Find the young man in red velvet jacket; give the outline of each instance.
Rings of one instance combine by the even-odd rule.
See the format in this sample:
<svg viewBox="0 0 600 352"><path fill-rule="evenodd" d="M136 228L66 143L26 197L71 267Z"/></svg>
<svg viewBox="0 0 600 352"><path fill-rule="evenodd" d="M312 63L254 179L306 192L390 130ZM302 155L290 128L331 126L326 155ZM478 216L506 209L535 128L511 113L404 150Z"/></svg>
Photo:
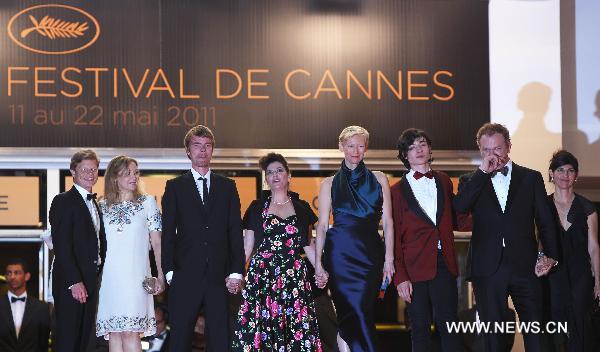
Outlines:
<svg viewBox="0 0 600 352"><path fill-rule="evenodd" d="M412 351L431 351L430 330L432 316L441 337L442 351L458 351L462 350L460 334L448 332L446 322L457 321L457 284L456 279L458 272L453 233L457 223L452 203L453 187L450 178L445 173L431 170L431 140L424 131L416 129L408 129L403 132L398 141L399 157L408 169L408 173L396 184L391 188L395 234L395 282L400 297L406 301L411 327Z"/></svg>

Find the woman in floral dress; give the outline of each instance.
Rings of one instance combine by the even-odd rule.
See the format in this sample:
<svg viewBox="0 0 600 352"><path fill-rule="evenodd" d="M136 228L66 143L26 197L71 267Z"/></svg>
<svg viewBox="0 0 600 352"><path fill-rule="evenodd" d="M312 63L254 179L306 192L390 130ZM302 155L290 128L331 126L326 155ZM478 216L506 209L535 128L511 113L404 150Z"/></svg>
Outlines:
<svg viewBox="0 0 600 352"><path fill-rule="evenodd" d="M307 202L300 200L297 194L289 191L290 174L287 162L281 154L270 153L258 162L265 172L268 185L271 191L265 193L263 198L252 203L243 218L246 230L244 246L247 260L253 251L246 278L246 286L242 293L243 300L238 315L238 329L235 333L233 344L233 351L321 351L321 346L311 290L305 259L301 255L303 251L311 262L314 260L314 249L309 238L311 226L318 220Z"/></svg>
<svg viewBox="0 0 600 352"><path fill-rule="evenodd" d="M109 339L109 348L111 352L128 352L141 351L140 335L150 336L156 333L156 322L154 314L153 294L158 294L164 290L164 281L160 261L161 216L154 197L142 194L139 189L139 173L137 161L125 156L118 156L110 161L105 174L105 198L99 202L105 226L107 241L107 252L100 286L98 311L96 325L96 335ZM149 257L149 245L152 244L158 271L158 284L155 292L149 294L142 287L143 280L151 275Z"/></svg>

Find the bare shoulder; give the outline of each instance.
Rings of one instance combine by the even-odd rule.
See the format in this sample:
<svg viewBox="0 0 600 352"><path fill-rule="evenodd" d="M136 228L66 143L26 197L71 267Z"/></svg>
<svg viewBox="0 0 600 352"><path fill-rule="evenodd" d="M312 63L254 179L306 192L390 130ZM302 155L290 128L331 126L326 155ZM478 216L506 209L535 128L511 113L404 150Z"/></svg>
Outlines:
<svg viewBox="0 0 600 352"><path fill-rule="evenodd" d="M321 181L321 187L331 187L334 176L330 176L325 178Z"/></svg>
<svg viewBox="0 0 600 352"><path fill-rule="evenodd" d="M381 171L373 171L373 173L378 181L383 184L384 183L389 184L389 181L386 174Z"/></svg>

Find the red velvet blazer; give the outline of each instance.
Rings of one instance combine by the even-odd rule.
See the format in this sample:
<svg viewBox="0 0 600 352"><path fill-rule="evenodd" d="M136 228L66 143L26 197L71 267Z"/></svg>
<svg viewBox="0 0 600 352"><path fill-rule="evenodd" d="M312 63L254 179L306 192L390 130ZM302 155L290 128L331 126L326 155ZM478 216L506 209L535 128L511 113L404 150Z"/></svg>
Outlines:
<svg viewBox="0 0 600 352"><path fill-rule="evenodd" d="M411 189L409 182L404 178L391 187L395 241L395 285L408 280L414 282L425 281L433 279L437 271L437 241L441 238L442 252L447 268L455 276L459 275L454 245L454 237L453 230L458 228L455 214L453 210L452 199L454 195L450 178L443 172L433 171L437 192L437 203L436 225L426 214L419 204ZM461 230L468 226L467 222L461 221L464 225Z"/></svg>

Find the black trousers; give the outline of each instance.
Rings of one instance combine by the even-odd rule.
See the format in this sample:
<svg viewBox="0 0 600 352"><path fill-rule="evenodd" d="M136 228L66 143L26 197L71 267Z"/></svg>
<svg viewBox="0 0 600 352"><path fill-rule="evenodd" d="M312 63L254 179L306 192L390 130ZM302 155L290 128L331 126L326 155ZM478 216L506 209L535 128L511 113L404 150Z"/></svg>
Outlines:
<svg viewBox="0 0 600 352"><path fill-rule="evenodd" d="M509 314L508 297L510 295L514 304L520 320L523 324L537 324L541 330L545 327L541 324L542 318L540 281L535 275L533 267L530 272L521 272L513 269L511 262L520 258L509 258L503 253L499 268L494 274L483 277L473 277L477 307L482 322L490 322L492 327L496 322L506 322L513 314ZM489 333L484 335L485 344L487 352L506 351L506 344L502 344L504 340L499 334ZM541 352L541 343L540 334L531 333L523 333L526 352Z"/></svg>
<svg viewBox="0 0 600 352"><path fill-rule="evenodd" d="M228 303L229 294L225 285L225 276L221 279L210 278L207 273L199 277L199 273L186 273L178 271L174 273L168 295L168 300L170 316L170 352L187 352L191 351L193 333L198 315L202 309L205 321L206 348L208 352L227 352L231 348Z"/></svg>
<svg viewBox="0 0 600 352"><path fill-rule="evenodd" d="M462 342L460 334L456 333L449 333L446 324L448 322L457 322L457 304L458 298L456 278L449 272L443 258L441 251L438 251L437 260L437 271L436 275L433 279L426 281L412 283L413 290L412 297L412 302L407 305L411 328L412 351L421 351L428 352L432 350L431 343L431 330L432 316L436 327L440 334L441 340L442 351L449 352L462 351Z"/></svg>
<svg viewBox="0 0 600 352"><path fill-rule="evenodd" d="M59 352L83 352L87 350L91 340L95 340L95 321L97 309L97 304L98 292L97 287L86 287L88 295L86 303L82 304L75 300L72 296L71 291L64 282L56 282L53 277L53 295L55 308L56 326L56 334L54 338L53 350Z"/></svg>

